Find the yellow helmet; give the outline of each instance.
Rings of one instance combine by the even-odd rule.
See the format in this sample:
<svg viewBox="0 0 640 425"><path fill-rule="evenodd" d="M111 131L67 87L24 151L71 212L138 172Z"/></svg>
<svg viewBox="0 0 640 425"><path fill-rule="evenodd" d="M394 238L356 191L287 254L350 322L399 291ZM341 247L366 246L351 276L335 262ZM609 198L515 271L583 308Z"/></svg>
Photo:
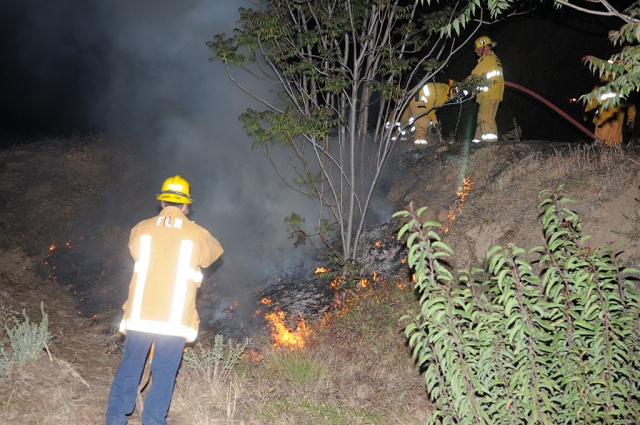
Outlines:
<svg viewBox="0 0 640 425"><path fill-rule="evenodd" d="M497 44L498 43L492 41L488 36L482 36L478 38L477 38L474 43L475 49L476 52L483 47L488 46L492 48L496 46Z"/></svg>
<svg viewBox="0 0 640 425"><path fill-rule="evenodd" d="M157 195L156 199L169 202L181 204L192 204L192 199L190 193L190 185L187 180L176 174L175 176L167 178L164 182L162 186L161 192Z"/></svg>

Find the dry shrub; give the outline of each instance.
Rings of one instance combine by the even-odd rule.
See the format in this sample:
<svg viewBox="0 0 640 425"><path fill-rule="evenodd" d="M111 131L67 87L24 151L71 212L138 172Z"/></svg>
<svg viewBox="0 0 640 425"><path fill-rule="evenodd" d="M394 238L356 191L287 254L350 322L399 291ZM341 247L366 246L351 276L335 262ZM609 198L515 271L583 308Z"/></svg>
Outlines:
<svg viewBox="0 0 640 425"><path fill-rule="evenodd" d="M533 193L548 187L566 183L567 192L574 190L586 192L619 189L628 182L632 171L621 150L588 145L584 146L570 146L564 149L556 149L548 156L539 151L528 153L522 158L518 157L522 154L517 145L492 145L481 148L471 155L468 162L469 173L476 188L486 190L490 193L525 189L528 188Z"/></svg>
<svg viewBox="0 0 640 425"><path fill-rule="evenodd" d="M235 376L220 386L206 382L195 370L181 370L177 379L169 418L171 423L200 425L223 424L239 424L248 423L234 418L238 416L237 408L238 400L242 395L242 384Z"/></svg>

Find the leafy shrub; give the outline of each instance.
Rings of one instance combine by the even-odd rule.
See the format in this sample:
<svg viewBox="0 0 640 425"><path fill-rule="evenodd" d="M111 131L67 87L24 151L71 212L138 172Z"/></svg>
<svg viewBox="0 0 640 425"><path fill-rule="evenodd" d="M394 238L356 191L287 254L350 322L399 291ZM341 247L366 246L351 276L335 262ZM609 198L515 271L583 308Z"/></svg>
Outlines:
<svg viewBox="0 0 640 425"><path fill-rule="evenodd" d="M10 364L15 362L19 365L23 365L29 362L37 359L44 355L44 351L48 343L51 339L51 335L48 328L48 314L45 312L43 303L41 303L41 308L42 320L39 324L31 323L29 318L24 309L22 313L24 321L15 316L12 317L14 325L11 329L4 327L8 336L12 350L8 355L4 355L4 346L2 351L3 359Z"/></svg>
<svg viewBox="0 0 640 425"><path fill-rule="evenodd" d="M229 339L226 345L223 340L223 336L218 334L214 338L213 346L206 346L198 342L193 348L186 351L183 356L183 365L188 369L192 370L202 379L214 386L224 383L228 378L233 368L238 362L248 343L248 338L242 344Z"/></svg>
<svg viewBox="0 0 640 425"><path fill-rule="evenodd" d="M420 313L404 317L411 320L405 330L415 359L424 372L427 389L436 407L427 422L433 424L634 424L640 416L639 296L628 275L639 271L622 267L619 247L590 249L585 243L589 236L581 236L579 217L565 205L572 201L561 196L560 190L542 192L545 199L538 205L542 211L543 245L532 249L529 254L535 254L537 261L528 262L525 250L510 243L507 247L495 246L487 252L487 270L461 271L457 279L444 265L444 260L454 253L432 229L440 227L439 223L429 222L422 224L417 219L425 208L395 213L412 219L399 231L399 238L408 231L409 263L416 271L416 288L420 295Z"/></svg>

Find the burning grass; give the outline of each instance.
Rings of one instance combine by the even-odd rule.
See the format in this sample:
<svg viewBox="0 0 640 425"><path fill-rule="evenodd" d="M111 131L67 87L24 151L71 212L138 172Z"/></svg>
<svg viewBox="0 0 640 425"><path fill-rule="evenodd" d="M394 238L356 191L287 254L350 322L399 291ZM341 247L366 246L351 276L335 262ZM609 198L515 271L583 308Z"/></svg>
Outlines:
<svg viewBox="0 0 640 425"><path fill-rule="evenodd" d="M228 384L216 387L181 369L169 418L172 423L215 424L350 424L355 423L378 424L423 424L430 407L423 383L406 347L401 324L397 319L415 304L412 292L404 282L382 284L377 291L366 291L357 299L353 297L344 313L336 316L323 328L316 321L310 325L314 332L308 336L304 348L292 350L273 345L269 335L255 337L253 345L261 348L260 357L257 361L247 354L235 370Z"/></svg>
<svg viewBox="0 0 640 425"><path fill-rule="evenodd" d="M271 335L275 346L280 347L288 348L291 350L300 349L304 347L305 341L311 333L311 329L303 318L298 319L295 330L290 328L285 321L285 313L282 311L276 311L265 314L265 318L269 323L272 330Z"/></svg>
<svg viewBox="0 0 640 425"><path fill-rule="evenodd" d="M367 292L357 300L352 300L344 314L337 315L324 327L313 327L314 331L303 350L290 351L270 347L264 351L261 362L245 365L242 375L243 386L251 403L242 402L244 413L263 423L313 423L336 424L362 423L379 424L423 424L429 408L423 382L410 357L398 318L414 304L413 293L400 282L382 284L379 290Z"/></svg>

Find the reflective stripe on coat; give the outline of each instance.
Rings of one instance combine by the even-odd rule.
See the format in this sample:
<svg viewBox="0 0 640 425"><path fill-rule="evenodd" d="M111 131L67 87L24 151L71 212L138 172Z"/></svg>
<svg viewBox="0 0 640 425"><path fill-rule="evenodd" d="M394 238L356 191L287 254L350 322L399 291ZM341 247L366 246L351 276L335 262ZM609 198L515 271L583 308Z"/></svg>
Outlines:
<svg viewBox="0 0 640 425"><path fill-rule="evenodd" d="M476 66L470 74L479 76L489 80L489 85L477 94L476 102L479 103L490 100L497 100L502 101L504 92L504 80L503 69L500 61L493 51L489 51L479 58Z"/></svg>
<svg viewBox="0 0 640 425"><path fill-rule="evenodd" d="M196 293L202 282L201 266L205 268L212 264L223 252L221 245L207 230L187 219L178 207L168 206L162 210L159 216L144 220L132 229L129 242L129 250L135 262L134 270L130 284L128 298L123 306L124 314L120 327L121 333L131 330L184 337L188 342L194 341L198 334L199 320L195 305Z"/></svg>

